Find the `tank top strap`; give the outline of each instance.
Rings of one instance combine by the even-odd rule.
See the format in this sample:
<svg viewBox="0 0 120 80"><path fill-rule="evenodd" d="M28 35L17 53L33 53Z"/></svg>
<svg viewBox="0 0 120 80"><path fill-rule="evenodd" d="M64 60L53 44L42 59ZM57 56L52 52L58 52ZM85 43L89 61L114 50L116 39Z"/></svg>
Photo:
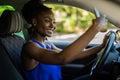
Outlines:
<svg viewBox="0 0 120 80"><path fill-rule="evenodd" d="M45 44L47 49L51 50L51 46L49 44Z"/></svg>
<svg viewBox="0 0 120 80"><path fill-rule="evenodd" d="M52 47L48 44L46 42L44 46L41 42L40 42L31 37L30 40L31 40L35 43L39 45L41 48L45 48L45 47L50 50L51 48Z"/></svg>

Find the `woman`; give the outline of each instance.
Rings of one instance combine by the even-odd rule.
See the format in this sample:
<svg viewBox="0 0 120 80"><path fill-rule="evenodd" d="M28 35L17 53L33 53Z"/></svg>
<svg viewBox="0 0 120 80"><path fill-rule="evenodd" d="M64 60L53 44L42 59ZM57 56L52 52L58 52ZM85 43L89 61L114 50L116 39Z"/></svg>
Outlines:
<svg viewBox="0 0 120 80"><path fill-rule="evenodd" d="M56 28L54 15L51 9L52 8L49 8L40 3L39 0L32 0L25 4L22 10L23 15L25 19L28 23L32 25L32 26L29 31L30 35L30 39L25 43L23 47L21 56L22 60L23 68L23 72L27 80L61 80L61 69L60 65L68 63L76 59L81 59L87 57L100 51L104 46L107 40L105 38L104 41L101 45L97 46L85 51L83 51L84 49L87 45L101 29L101 27L98 27L99 19L97 19L93 20L93 24L92 25L84 34L71 44L62 50L56 47L55 46L55 45L49 42L50 43L47 43L45 42L47 38L47 37L51 37L55 28Z"/></svg>

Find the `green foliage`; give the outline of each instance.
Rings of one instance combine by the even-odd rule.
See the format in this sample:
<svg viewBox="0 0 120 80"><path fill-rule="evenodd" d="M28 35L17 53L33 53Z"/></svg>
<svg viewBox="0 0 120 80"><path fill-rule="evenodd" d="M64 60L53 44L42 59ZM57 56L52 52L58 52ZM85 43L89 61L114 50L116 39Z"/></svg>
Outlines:
<svg viewBox="0 0 120 80"><path fill-rule="evenodd" d="M4 10L15 10L12 6L6 5L2 6L0 6L0 16Z"/></svg>
<svg viewBox="0 0 120 80"><path fill-rule="evenodd" d="M56 25L58 26L56 30L56 31L60 32L64 32L62 31L67 32L75 32L79 31L79 29L85 30L86 29L91 25L93 17L94 18L95 18L94 14L91 13L82 9L76 7L70 6L65 6L64 4L64 7L60 5L45 4L50 7L51 7L55 15L56 21Z"/></svg>

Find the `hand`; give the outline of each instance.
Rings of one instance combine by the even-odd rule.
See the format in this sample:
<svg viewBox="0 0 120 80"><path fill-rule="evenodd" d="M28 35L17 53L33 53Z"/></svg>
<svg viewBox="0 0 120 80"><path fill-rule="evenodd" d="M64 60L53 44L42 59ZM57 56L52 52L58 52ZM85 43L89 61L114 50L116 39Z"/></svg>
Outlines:
<svg viewBox="0 0 120 80"><path fill-rule="evenodd" d="M108 20L104 17L106 16L101 16L103 17L98 18L93 21L94 25L95 27L96 25L97 30L100 32L106 32L107 30L107 26Z"/></svg>
<svg viewBox="0 0 120 80"><path fill-rule="evenodd" d="M108 21L105 17L104 15L104 17L100 17L100 20L98 24L98 28L100 32L106 32L107 30L107 25Z"/></svg>

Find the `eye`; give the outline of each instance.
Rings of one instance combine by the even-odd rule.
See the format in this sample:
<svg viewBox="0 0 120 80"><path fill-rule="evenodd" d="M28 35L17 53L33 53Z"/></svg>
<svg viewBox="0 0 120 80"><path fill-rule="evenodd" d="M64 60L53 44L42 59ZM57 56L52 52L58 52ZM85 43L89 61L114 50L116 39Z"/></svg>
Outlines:
<svg viewBox="0 0 120 80"><path fill-rule="evenodd" d="M45 18L45 22L50 22L50 19L49 18Z"/></svg>

